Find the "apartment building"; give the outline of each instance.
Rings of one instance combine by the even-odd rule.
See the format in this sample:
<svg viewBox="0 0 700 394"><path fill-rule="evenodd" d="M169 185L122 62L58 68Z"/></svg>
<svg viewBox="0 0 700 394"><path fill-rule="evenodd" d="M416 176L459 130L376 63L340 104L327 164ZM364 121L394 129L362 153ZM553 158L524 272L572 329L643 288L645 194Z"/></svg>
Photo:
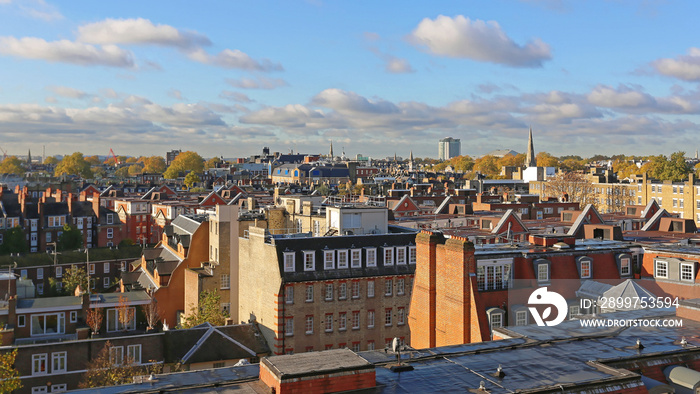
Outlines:
<svg viewBox="0 0 700 394"><path fill-rule="evenodd" d="M284 221L268 220L268 229L252 226L239 241L239 318L257 321L274 354L290 353L349 347L357 351L385 347L395 336L408 341L409 333L407 323L408 309L416 258L415 231L387 225L387 208L362 205L326 206L325 214L329 229L325 234L315 235L313 231L299 232L272 228L274 222L284 225Z"/></svg>

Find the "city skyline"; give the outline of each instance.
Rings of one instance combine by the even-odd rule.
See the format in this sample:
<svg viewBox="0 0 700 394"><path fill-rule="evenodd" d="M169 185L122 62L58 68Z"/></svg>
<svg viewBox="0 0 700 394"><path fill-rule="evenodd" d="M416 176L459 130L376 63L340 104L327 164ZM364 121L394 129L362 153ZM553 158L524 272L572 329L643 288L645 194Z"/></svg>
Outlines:
<svg viewBox="0 0 700 394"><path fill-rule="evenodd" d="M265 145L275 152L326 153L332 139L337 155L393 156L437 157L435 142L447 135L463 140L462 155L479 156L497 149L526 150L528 130L531 125L538 150L558 156L626 153L644 155L684 150L689 157L697 148L693 135L700 121L700 45L692 34L699 5L693 2L590 1L585 3L553 0L492 1L463 4L453 2L407 3L398 10L393 3L304 1L296 2L206 2L174 4L164 2L101 4L83 1L0 0L0 125L0 146L12 155L41 154L43 144L48 155L73 153L107 155L111 147L118 155L161 155L172 149L194 150L205 156L239 157L259 153Z"/></svg>

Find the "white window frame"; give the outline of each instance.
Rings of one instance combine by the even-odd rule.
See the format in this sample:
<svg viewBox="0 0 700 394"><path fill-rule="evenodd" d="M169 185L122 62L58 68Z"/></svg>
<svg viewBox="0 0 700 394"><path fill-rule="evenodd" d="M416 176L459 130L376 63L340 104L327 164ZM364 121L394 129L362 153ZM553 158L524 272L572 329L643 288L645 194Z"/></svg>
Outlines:
<svg viewBox="0 0 700 394"><path fill-rule="evenodd" d="M654 277L657 278L668 279L668 262L665 261L655 260L654 265ZM663 271L663 275L659 274Z"/></svg>
<svg viewBox="0 0 700 394"><path fill-rule="evenodd" d="M309 334L313 334L314 330L314 316L312 315L308 316L306 316L305 324L306 322L305 329L305 333L311 335Z"/></svg>
<svg viewBox="0 0 700 394"><path fill-rule="evenodd" d="M542 263L537 265L537 281L540 282L549 282L550 278L549 267L549 265L545 263Z"/></svg>
<svg viewBox="0 0 700 394"><path fill-rule="evenodd" d="M501 313L491 313L490 315L489 324L490 322L490 327L493 331L494 328L499 328L503 327L503 314Z"/></svg>
<svg viewBox="0 0 700 394"><path fill-rule="evenodd" d="M25 327L26 325L26 315L17 315L18 328L19 327Z"/></svg>
<svg viewBox="0 0 700 394"><path fill-rule="evenodd" d="M333 283L327 283L325 284L324 293L325 294L324 299L326 301L333 301L333 293L334 295Z"/></svg>
<svg viewBox="0 0 700 394"><path fill-rule="evenodd" d="M90 275L94 275L95 273L95 264L93 263L89 263L88 266L88 272Z"/></svg>
<svg viewBox="0 0 700 394"><path fill-rule="evenodd" d="M351 289L351 298L354 299L359 299L361 290L359 281L356 280L352 282Z"/></svg>
<svg viewBox="0 0 700 394"><path fill-rule="evenodd" d="M630 275L631 271L631 258L627 257L622 257L624 258L620 258L620 275L622 276L626 276Z"/></svg>
<svg viewBox="0 0 700 394"><path fill-rule="evenodd" d="M294 304L294 287L292 286L286 286L285 289L285 303L288 304Z"/></svg>
<svg viewBox="0 0 700 394"><path fill-rule="evenodd" d="M580 313L579 305L570 305L568 309L569 315L569 319L572 319L577 316L581 314Z"/></svg>
<svg viewBox="0 0 700 394"><path fill-rule="evenodd" d="M349 265L349 251L346 249L342 249L337 251L338 255L337 261L337 265L338 269L347 269Z"/></svg>
<svg viewBox="0 0 700 394"><path fill-rule="evenodd" d="M315 269L315 255L314 251L305 251L303 252L304 260L304 271L314 271Z"/></svg>
<svg viewBox="0 0 700 394"><path fill-rule="evenodd" d="M393 325L393 308L385 308L385 327L389 327Z"/></svg>
<svg viewBox="0 0 700 394"><path fill-rule="evenodd" d="M287 317L285 320L285 336L293 336L294 332L294 318L292 317Z"/></svg>
<svg viewBox="0 0 700 394"><path fill-rule="evenodd" d="M103 277L103 288L109 288L110 286L110 278L108 277Z"/></svg>
<svg viewBox="0 0 700 394"><path fill-rule="evenodd" d="M40 354L32 354L32 376L47 375L48 373L48 353L44 353ZM43 363L43 371L41 367Z"/></svg>
<svg viewBox="0 0 700 394"><path fill-rule="evenodd" d="M580 264L581 270L581 278L591 278L591 262L587 260L581 260ZM589 272L587 273L589 274L584 274L585 271ZM585 264L586 268L583 268Z"/></svg>
<svg viewBox="0 0 700 394"><path fill-rule="evenodd" d="M681 263L680 266L680 277L681 281L690 281L690 282L694 281L694 264L692 263ZM684 272L684 268L687 268L691 271L687 272ZM689 277L685 278L684 277L685 274L689 274Z"/></svg>
<svg viewBox="0 0 700 394"><path fill-rule="evenodd" d="M55 352L51 354L51 368L52 366L51 373L65 373L67 370L67 352L63 351L64 352ZM59 364L57 368L57 363Z"/></svg>
<svg viewBox="0 0 700 394"><path fill-rule="evenodd" d="M362 250L360 249L351 249L350 254L351 268L361 268L361 264Z"/></svg>
<svg viewBox="0 0 700 394"><path fill-rule="evenodd" d="M369 298L373 298L375 295L375 281L373 280L368 280L367 283L367 297Z"/></svg>
<svg viewBox="0 0 700 394"><path fill-rule="evenodd" d="M366 266L369 267L376 267L377 265L377 258L376 260L377 255L376 252L377 252L376 248L367 248L366 251Z"/></svg>
<svg viewBox="0 0 700 394"><path fill-rule="evenodd" d="M34 314L30 316L30 332L32 337L39 336L65 334L65 312L60 312L58 313ZM46 330L46 316L53 316L56 315L57 327L57 332L47 333ZM34 333L34 317L44 316L43 322L44 321L42 332L44 333Z"/></svg>
<svg viewBox="0 0 700 394"><path fill-rule="evenodd" d="M393 280L391 279L385 279L385 283L384 281L385 287L385 291L384 295L387 296L392 296L393 294Z"/></svg>
<svg viewBox="0 0 700 394"><path fill-rule="evenodd" d="M341 300L346 300L347 298L347 282L340 282L338 288L338 299Z"/></svg>
<svg viewBox="0 0 700 394"><path fill-rule="evenodd" d="M406 256L406 247L396 247L396 264L399 265L405 265L407 261Z"/></svg>
<svg viewBox="0 0 700 394"><path fill-rule="evenodd" d="M141 363L142 354L141 350L141 344L135 344L131 345L128 345L127 348L126 360L128 360L129 361L131 365L140 365ZM138 357L135 356L137 355Z"/></svg>
<svg viewBox="0 0 700 394"><path fill-rule="evenodd" d="M394 247L384 247L383 250L383 265L386 266L393 266L394 264Z"/></svg>
<svg viewBox="0 0 700 394"><path fill-rule="evenodd" d="M352 322L352 328L353 330L357 330L360 329L361 324L360 319L360 312L359 310L357 311L352 311L352 316L351 314Z"/></svg>
<svg viewBox="0 0 700 394"><path fill-rule="evenodd" d="M103 264L103 273L105 273L105 274L110 272L110 263L106 262L104 263Z"/></svg>
<svg viewBox="0 0 700 394"><path fill-rule="evenodd" d="M76 323L77 321L77 311L71 311L69 317L70 315L70 322L72 323Z"/></svg>
<svg viewBox="0 0 700 394"><path fill-rule="evenodd" d="M347 313L345 312L339 312L339 318L338 331L346 331L347 329Z"/></svg>
<svg viewBox="0 0 700 394"><path fill-rule="evenodd" d="M405 293L405 278L397 278L397 285L396 294L399 295L404 295Z"/></svg>
<svg viewBox="0 0 700 394"><path fill-rule="evenodd" d="M220 289L225 290L231 289L230 288L230 275L228 274L221 274L220 277Z"/></svg>
<svg viewBox="0 0 700 394"><path fill-rule="evenodd" d="M367 328L374 328L375 324L375 311L373 310L368 310L367 319Z"/></svg>
<svg viewBox="0 0 700 394"><path fill-rule="evenodd" d="M324 269L328 270L333 269L335 269L335 251L333 250L324 250Z"/></svg>
<svg viewBox="0 0 700 394"><path fill-rule="evenodd" d="M324 323L324 330L327 334L333 332L333 313L327 313L325 314Z"/></svg>
<svg viewBox="0 0 700 394"><path fill-rule="evenodd" d="M111 364L116 366L125 364L124 363L124 347L122 346L113 346L109 348L109 360Z"/></svg>
<svg viewBox="0 0 700 394"><path fill-rule="evenodd" d="M113 230L115 229L111 228L107 228L107 237L108 239L112 239L113 237Z"/></svg>
<svg viewBox="0 0 700 394"><path fill-rule="evenodd" d="M56 266L55 271L56 272L55 277L58 278L62 278L62 267L60 266Z"/></svg>
<svg viewBox="0 0 700 394"><path fill-rule="evenodd" d="M107 332L116 332L124 330L131 331L136 329L136 312L135 307L128 307L132 318L126 326L121 323L118 318L119 309L115 308L107 309L106 314Z"/></svg>
<svg viewBox="0 0 700 394"><path fill-rule="evenodd" d="M43 268L39 267L41 268L37 268L37 279L41 280L42 279L44 278L44 273Z"/></svg>
<svg viewBox="0 0 700 394"><path fill-rule="evenodd" d="M293 252L284 252L283 256L284 262L284 272L295 272L295 253Z"/></svg>
<svg viewBox="0 0 700 394"><path fill-rule="evenodd" d="M416 264L417 262L417 251L416 246L409 246L408 249L408 260L409 264Z"/></svg>
<svg viewBox="0 0 700 394"><path fill-rule="evenodd" d="M527 318L528 318L526 310L520 310L515 312L515 324L516 326L520 326L527 325Z"/></svg>
<svg viewBox="0 0 700 394"><path fill-rule="evenodd" d="M314 296L314 289L313 285L308 285L306 286L305 295L305 302L313 302Z"/></svg>
<svg viewBox="0 0 700 394"><path fill-rule="evenodd" d="M406 316L405 311L405 307L397 307L397 325L400 326L405 325L406 321L405 320Z"/></svg>

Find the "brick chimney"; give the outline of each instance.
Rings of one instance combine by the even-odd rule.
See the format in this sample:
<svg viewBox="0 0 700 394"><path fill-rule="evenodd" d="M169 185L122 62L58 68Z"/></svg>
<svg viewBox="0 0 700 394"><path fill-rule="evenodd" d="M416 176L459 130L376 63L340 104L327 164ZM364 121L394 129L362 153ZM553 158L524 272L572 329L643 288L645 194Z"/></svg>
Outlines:
<svg viewBox="0 0 700 394"><path fill-rule="evenodd" d="M93 193L92 203L92 207L94 215L97 217L99 223L100 213L100 194L98 193Z"/></svg>
<svg viewBox="0 0 700 394"><path fill-rule="evenodd" d="M72 193L68 193L67 202L68 210L71 215L73 214L73 195Z"/></svg>

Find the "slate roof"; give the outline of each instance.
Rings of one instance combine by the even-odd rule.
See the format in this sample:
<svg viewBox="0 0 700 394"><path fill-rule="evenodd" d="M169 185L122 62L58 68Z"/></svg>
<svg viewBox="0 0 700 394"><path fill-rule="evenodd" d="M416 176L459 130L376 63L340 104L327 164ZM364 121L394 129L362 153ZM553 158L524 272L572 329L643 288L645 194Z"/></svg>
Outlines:
<svg viewBox="0 0 700 394"><path fill-rule="evenodd" d="M92 202L86 201L77 201L72 203L72 217L93 217L94 213L93 209Z"/></svg>
<svg viewBox="0 0 700 394"><path fill-rule="evenodd" d="M179 330L171 330L166 337L165 352L165 363L181 363L186 364L255 357L261 354L269 354L270 351L263 337L252 324L246 324L215 327L207 323L194 328Z"/></svg>
<svg viewBox="0 0 700 394"><path fill-rule="evenodd" d="M192 235L207 218L202 215L195 216L191 215L179 215L170 223L173 227L174 232L180 234L187 234Z"/></svg>

